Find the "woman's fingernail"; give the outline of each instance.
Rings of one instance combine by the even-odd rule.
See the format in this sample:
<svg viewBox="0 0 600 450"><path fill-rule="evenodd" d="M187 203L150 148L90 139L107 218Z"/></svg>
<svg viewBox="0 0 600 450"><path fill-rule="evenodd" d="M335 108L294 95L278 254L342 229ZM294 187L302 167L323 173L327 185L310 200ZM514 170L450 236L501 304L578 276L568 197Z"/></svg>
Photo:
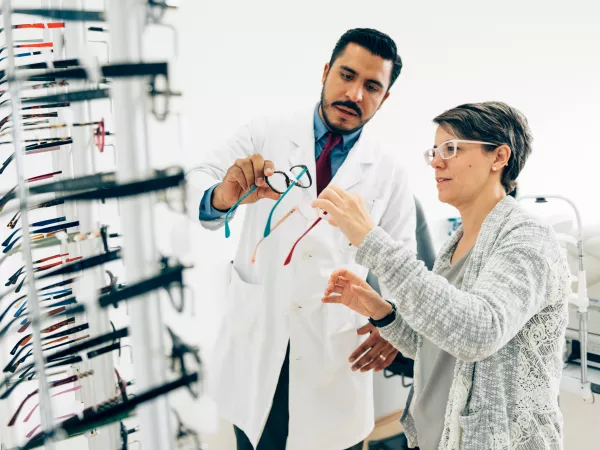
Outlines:
<svg viewBox="0 0 600 450"><path fill-rule="evenodd" d="M351 363L355 361L355 358L350 358L349 361Z"/></svg>

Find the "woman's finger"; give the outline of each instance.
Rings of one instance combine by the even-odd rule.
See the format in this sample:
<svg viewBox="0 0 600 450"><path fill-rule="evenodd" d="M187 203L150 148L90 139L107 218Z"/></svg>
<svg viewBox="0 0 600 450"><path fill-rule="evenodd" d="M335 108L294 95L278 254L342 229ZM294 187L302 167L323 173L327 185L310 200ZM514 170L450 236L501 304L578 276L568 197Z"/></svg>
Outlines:
<svg viewBox="0 0 600 450"><path fill-rule="evenodd" d="M341 296L337 295L329 295L331 296L324 297L322 298L322 302L325 303L336 304L340 304L342 303Z"/></svg>
<svg viewBox="0 0 600 450"><path fill-rule="evenodd" d="M343 217L343 211L331 202L331 201L323 199L317 199L312 202L311 206L315 208L319 208L326 212L331 216L336 217Z"/></svg>
<svg viewBox="0 0 600 450"><path fill-rule="evenodd" d="M319 196L319 198L323 198L328 200L332 202L336 206L341 207L344 203L345 192L339 188L332 185L328 185Z"/></svg>
<svg viewBox="0 0 600 450"><path fill-rule="evenodd" d="M343 201L343 200L352 196L352 193L350 193L344 190L338 186L330 184L325 190L329 189L331 191L336 194L338 198Z"/></svg>

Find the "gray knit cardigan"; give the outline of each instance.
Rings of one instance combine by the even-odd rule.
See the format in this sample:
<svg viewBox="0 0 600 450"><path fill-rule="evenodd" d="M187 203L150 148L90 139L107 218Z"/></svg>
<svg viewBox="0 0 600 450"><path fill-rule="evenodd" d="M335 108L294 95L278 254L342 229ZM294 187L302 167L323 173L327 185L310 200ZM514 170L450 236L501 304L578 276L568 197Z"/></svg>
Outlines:
<svg viewBox="0 0 600 450"><path fill-rule="evenodd" d="M558 404L559 387L563 363L562 355L567 319L567 304L571 281L566 259L552 230L529 216L512 197L508 196L499 202L486 218L470 257L461 289L457 289L436 273L442 263L449 261L463 233L462 227L442 248L432 273L409 251L393 240L380 228L371 231L357 251L356 261L373 271L397 303L398 317L393 323L380 329L382 335L407 357L418 359L423 335L457 359L439 450L562 450L562 417ZM419 445L410 409L403 422L410 447Z"/></svg>

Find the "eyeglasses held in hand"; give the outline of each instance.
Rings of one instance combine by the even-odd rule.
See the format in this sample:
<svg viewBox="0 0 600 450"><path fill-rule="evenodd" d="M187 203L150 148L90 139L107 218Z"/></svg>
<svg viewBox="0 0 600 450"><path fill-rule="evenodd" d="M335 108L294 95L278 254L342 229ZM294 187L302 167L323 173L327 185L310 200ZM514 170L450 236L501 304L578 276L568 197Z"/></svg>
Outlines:
<svg viewBox="0 0 600 450"><path fill-rule="evenodd" d="M303 233L293 245L284 263L284 267L285 266L289 265L293 257L294 252L297 246L305 236L321 222L324 218L327 219L327 213L321 210L317 210L317 214L318 216L308 229Z"/></svg>
<svg viewBox="0 0 600 450"><path fill-rule="evenodd" d="M265 178L267 185L275 192L282 195L275 205L276 206L292 187L297 186L306 189L312 185L312 179L307 167L302 165L298 165L291 168L289 172L290 176L285 172L277 171L272 175ZM224 219L225 223L225 237L228 238L232 235L229 224L229 217L245 199L259 188L254 184L229 210L226 214ZM267 226L270 234L270 222L274 209L273 207L267 221ZM265 228L265 237L269 236Z"/></svg>
<svg viewBox="0 0 600 450"><path fill-rule="evenodd" d="M316 208L313 208L309 202L303 202L294 207L281 217L271 229L271 233L276 229L290 217L297 213L301 215L305 219L309 221L314 221L321 217L325 218L326 214L325 212ZM257 256L257 252L260 245L266 238L264 236L257 244L254 251L249 264L255 264Z"/></svg>
<svg viewBox="0 0 600 450"><path fill-rule="evenodd" d="M457 150L460 150L459 144L476 144L496 147L502 144L497 144L486 142L480 141L453 139L444 142L438 146L435 146L424 153L425 161L427 165L431 165L436 155L440 154L439 155L442 159L446 160L455 157Z"/></svg>
<svg viewBox="0 0 600 450"><path fill-rule="evenodd" d="M307 167L303 165L299 165L291 168L290 171L296 178L292 181L286 175L286 181L287 187L280 197L273 206L269 214L263 235L265 238L269 236L271 231L271 223L274 212L277 207L293 187L297 186L304 189L308 189L312 184L312 179Z"/></svg>

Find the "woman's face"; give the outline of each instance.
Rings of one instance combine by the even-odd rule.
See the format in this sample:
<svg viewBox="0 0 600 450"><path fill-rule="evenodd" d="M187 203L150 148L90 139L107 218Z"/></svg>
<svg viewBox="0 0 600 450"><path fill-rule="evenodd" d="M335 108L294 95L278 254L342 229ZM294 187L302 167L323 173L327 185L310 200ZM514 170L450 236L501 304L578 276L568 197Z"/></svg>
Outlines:
<svg viewBox="0 0 600 450"><path fill-rule="evenodd" d="M483 192L495 184L500 184L500 168L495 164L496 152L487 151L482 144L463 143L459 142L455 144L449 144L449 148L456 147L456 156L449 159L442 159L438 151L430 165L435 169L435 178L438 190L438 197L441 202L446 203L458 208L471 203ZM439 147L447 141L459 138L450 131L438 125L435 138L435 148ZM498 173L492 171L495 166Z"/></svg>

